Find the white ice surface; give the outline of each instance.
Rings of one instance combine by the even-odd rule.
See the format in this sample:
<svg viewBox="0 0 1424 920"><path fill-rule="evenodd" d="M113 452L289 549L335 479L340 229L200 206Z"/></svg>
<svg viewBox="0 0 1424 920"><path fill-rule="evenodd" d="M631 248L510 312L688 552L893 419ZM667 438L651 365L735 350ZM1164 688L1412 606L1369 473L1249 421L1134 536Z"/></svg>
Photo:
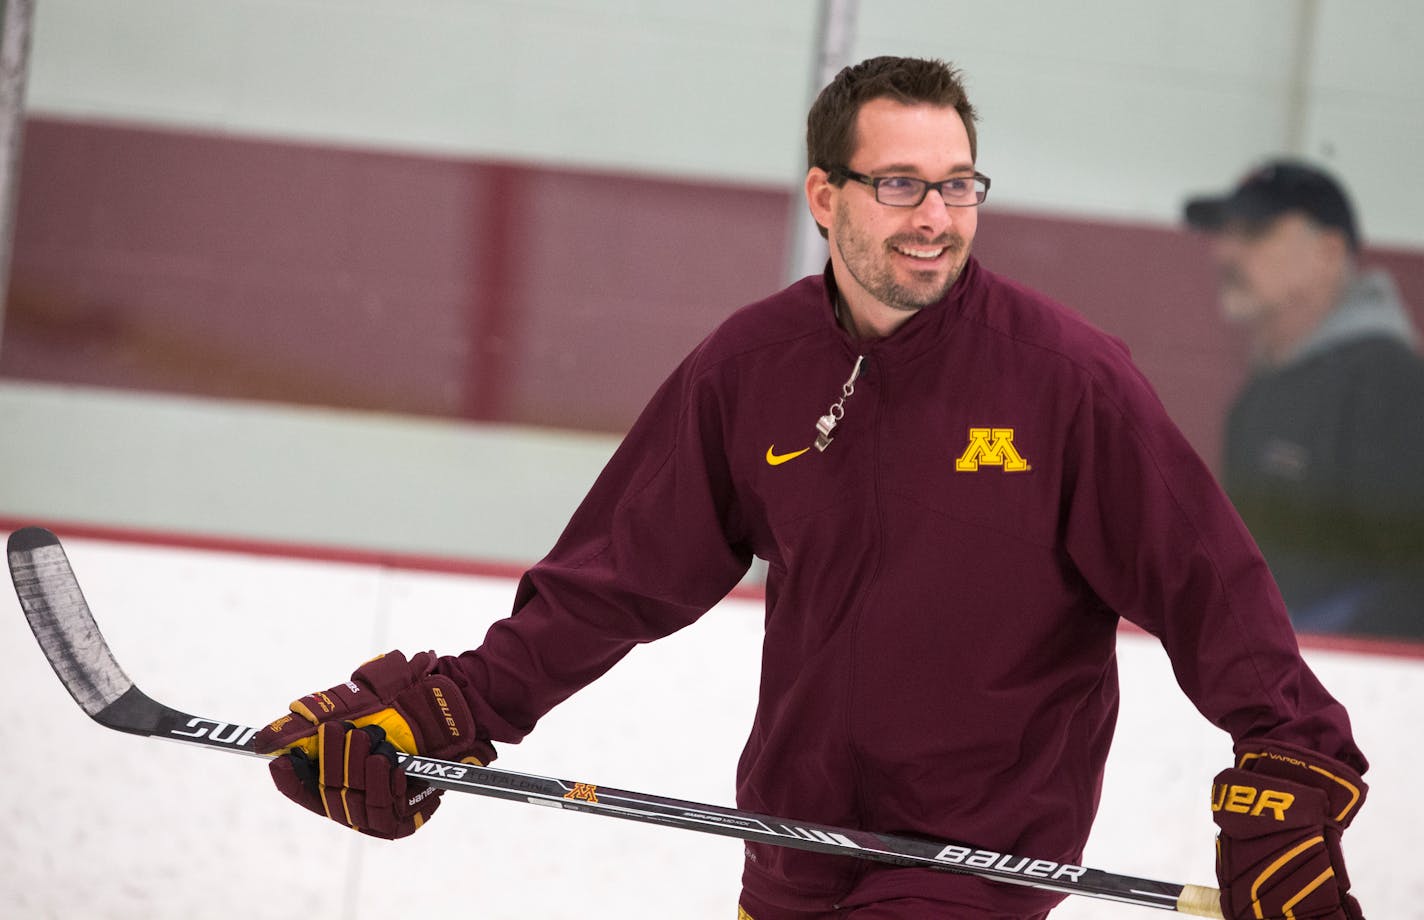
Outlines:
<svg viewBox="0 0 1424 920"><path fill-rule="evenodd" d="M195 917L388 919L393 917L564 918L733 918L742 856L735 840L451 794L430 826L408 840L388 844L350 833L291 806L274 793L259 761L104 731L85 717L53 677L8 589L0 597L0 913L6 917L190 918ZM152 697L189 712L257 725L278 714L291 698L344 677L358 661L389 648L451 652L477 645L489 623L507 613L514 588L510 581L75 541L66 546L97 619L123 667ZM758 603L728 600L693 627L633 654L604 678L550 714L525 743L503 748L500 764L511 769L719 804L732 804L732 773L753 712L762 618ZM1149 640L1125 636L1119 649L1125 700L1088 866L1175 882L1211 883L1211 826L1206 807L1211 776L1230 759L1228 740L1198 716L1173 685L1163 652ZM1371 800L1345 840L1356 891L1370 917L1424 918L1424 880L1408 866L1407 851L1424 817L1418 701L1424 698L1424 661L1314 652L1311 663L1354 716L1358 738L1373 760ZM1163 912L1076 898L1054 913L1056 919L1163 917Z"/></svg>

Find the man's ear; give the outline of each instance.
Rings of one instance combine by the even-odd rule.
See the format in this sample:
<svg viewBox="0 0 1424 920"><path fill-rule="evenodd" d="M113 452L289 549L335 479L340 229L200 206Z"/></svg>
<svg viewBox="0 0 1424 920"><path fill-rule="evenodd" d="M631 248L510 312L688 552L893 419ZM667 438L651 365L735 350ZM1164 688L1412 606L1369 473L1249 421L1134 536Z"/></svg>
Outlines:
<svg viewBox="0 0 1424 920"><path fill-rule="evenodd" d="M805 183L805 191L808 207L813 218L821 228L828 229L831 225L831 221L834 210L833 203L836 187L831 184L829 174L819 167L812 167L808 172Z"/></svg>

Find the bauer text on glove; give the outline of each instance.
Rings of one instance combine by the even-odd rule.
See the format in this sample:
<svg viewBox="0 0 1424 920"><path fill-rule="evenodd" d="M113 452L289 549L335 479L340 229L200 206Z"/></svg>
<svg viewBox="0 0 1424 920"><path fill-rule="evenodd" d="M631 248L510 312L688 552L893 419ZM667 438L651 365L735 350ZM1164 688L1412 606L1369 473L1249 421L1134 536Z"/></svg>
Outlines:
<svg viewBox="0 0 1424 920"><path fill-rule="evenodd" d="M1249 749L1240 747L1237 765L1216 776L1212 799L1213 817L1219 828L1217 872L1226 920L1272 920L1289 917L1298 920L1363 920L1360 906L1348 892L1350 885L1340 847L1341 836L1363 802L1367 789L1356 770L1328 758L1290 746L1271 744Z"/></svg>

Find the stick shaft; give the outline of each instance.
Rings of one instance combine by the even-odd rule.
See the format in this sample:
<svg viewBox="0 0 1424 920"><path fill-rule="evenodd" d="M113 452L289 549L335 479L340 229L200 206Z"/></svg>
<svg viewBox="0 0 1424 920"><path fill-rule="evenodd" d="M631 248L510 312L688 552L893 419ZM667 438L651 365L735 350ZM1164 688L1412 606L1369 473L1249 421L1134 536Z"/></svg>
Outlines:
<svg viewBox="0 0 1424 920"><path fill-rule="evenodd" d="M967 874L1006 883L1206 916L1220 915L1200 912L1214 903L1215 890L1120 875L1066 863L1017 856L950 841L933 841L802 821L583 782L453 762L416 755L401 755L401 766L409 774L443 790L654 824L816 852L854 857L892 864ZM252 754L251 740L256 728L183 713L148 699L150 712L141 719L153 729L139 733L236 753ZM114 704L131 712L124 720L102 711L98 721L122 731L142 706L131 696Z"/></svg>
<svg viewBox="0 0 1424 920"><path fill-rule="evenodd" d="M1056 861L1017 856L950 841L933 841L801 821L596 785L403 754L400 764L409 774L442 789L725 836L786 847L976 876L996 881L1210 917L1220 917L1216 890L1131 877ZM255 756L251 743L257 728L182 712L149 698L123 671L100 632L57 537L42 528L26 528L11 535L8 545L8 564L25 616L57 676L86 713L103 725L116 730Z"/></svg>

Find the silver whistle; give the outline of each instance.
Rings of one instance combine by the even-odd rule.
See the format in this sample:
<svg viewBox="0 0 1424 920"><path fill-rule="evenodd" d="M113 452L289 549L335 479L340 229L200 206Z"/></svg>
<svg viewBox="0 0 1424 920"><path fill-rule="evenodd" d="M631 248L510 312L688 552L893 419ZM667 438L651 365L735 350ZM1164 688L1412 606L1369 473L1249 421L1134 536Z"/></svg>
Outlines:
<svg viewBox="0 0 1424 920"><path fill-rule="evenodd" d="M858 356L849 379L843 384L841 399L831 405L827 414L819 418L816 427L818 433L814 445L819 452L823 452L833 440L833 432L845 412L844 403L854 392L854 384L860 373L866 356Z"/></svg>

